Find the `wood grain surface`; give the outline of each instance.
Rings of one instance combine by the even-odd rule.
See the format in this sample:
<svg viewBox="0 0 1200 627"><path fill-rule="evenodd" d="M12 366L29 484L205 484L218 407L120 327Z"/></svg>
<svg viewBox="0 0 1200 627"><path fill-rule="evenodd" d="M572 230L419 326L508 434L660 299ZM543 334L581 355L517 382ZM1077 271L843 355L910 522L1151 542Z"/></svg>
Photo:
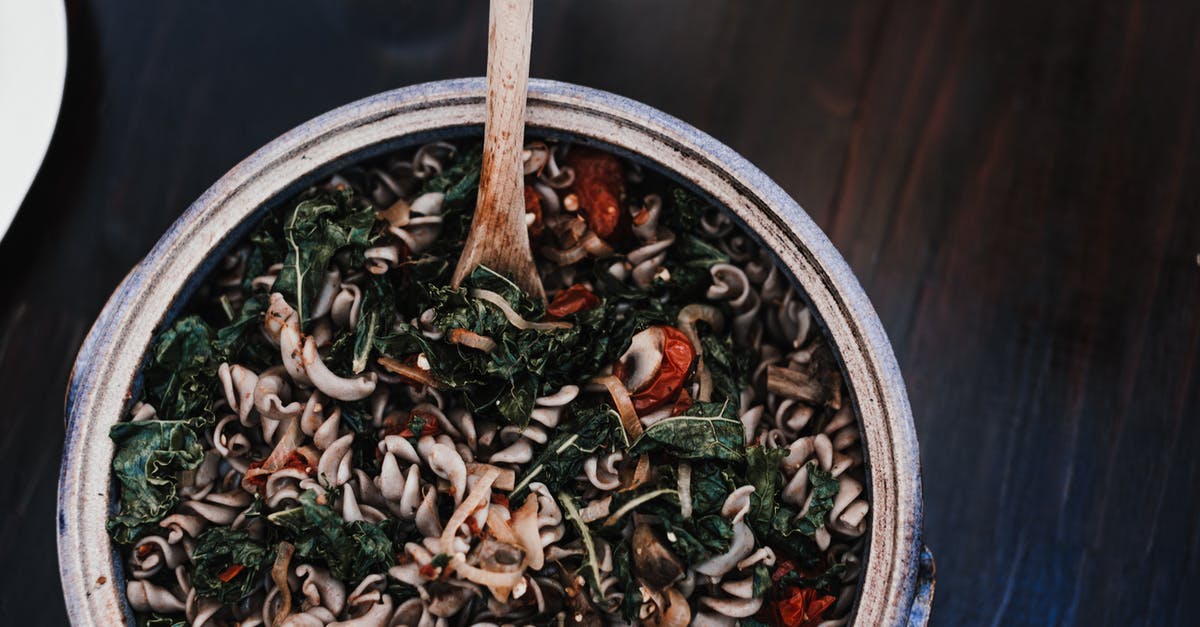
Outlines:
<svg viewBox="0 0 1200 627"><path fill-rule="evenodd" d="M647 102L708 131L765 169L807 209L848 259L885 322L907 380L922 447L927 537L939 560L934 625L1189 625L1200 615L1200 454L1200 226L1200 3L1192 1L1083 0L611 1L538 0L532 74L603 88ZM187 205L231 166L279 133L340 104L395 86L485 72L486 2L145 2L70 2L71 48L66 103L48 161L0 252L8 281L0 295L0 397L6 398L0 442L0 625L56 625L65 623L54 555L54 500L62 434L62 398L75 350L113 287Z"/></svg>
<svg viewBox="0 0 1200 627"><path fill-rule="evenodd" d="M532 0L490 0L488 33L486 118L484 127L483 150L476 207L462 252L454 269L450 285L456 289L478 266L483 265L512 278L515 284L537 301L546 304L546 295L532 254L526 217L523 160L525 113L531 56Z"/></svg>

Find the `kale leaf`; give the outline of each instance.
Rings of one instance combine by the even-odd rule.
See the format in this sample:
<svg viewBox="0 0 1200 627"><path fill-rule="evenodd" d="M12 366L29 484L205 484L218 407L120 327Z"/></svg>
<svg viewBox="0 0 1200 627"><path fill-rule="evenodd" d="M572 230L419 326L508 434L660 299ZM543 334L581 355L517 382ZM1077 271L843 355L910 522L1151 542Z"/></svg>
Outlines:
<svg viewBox="0 0 1200 627"><path fill-rule="evenodd" d="M555 435L527 467L515 485L510 498L515 503L522 502L528 491L528 483L536 481L545 484L552 493L569 486L579 474L585 460L594 454L627 448L628 444L618 413L606 405L574 411L571 420L558 428Z"/></svg>
<svg viewBox="0 0 1200 627"><path fill-rule="evenodd" d="M361 250L372 242L371 232L375 224L375 210L370 207L360 208L353 206L354 194L349 189L338 192L323 192L302 201L289 213L283 227L284 238L287 244L287 256L271 290L283 294L295 308L303 325L308 322L312 303L319 290L330 262L338 251L349 246L357 246Z"/></svg>
<svg viewBox="0 0 1200 627"><path fill-rule="evenodd" d="M837 479L828 471L821 469L815 460L807 465L808 477L811 487L812 496L807 511L796 520L797 530L806 535L811 536L824 525L824 521L832 509L834 499L839 491L839 484Z"/></svg>
<svg viewBox="0 0 1200 627"><path fill-rule="evenodd" d="M204 447L192 428L187 422L147 420L143 421L118 423L111 428L110 435L116 448L112 464L114 475L120 485L118 510L109 517L108 529L114 540L124 544L132 543L153 525L162 519L178 502L176 490L180 472L196 469L204 459Z"/></svg>
<svg viewBox="0 0 1200 627"><path fill-rule="evenodd" d="M271 551L254 540L247 532L226 527L211 527L198 535L192 555L191 581L200 596L215 599L227 605L235 603L251 593L260 582L260 576L268 568L274 558Z"/></svg>
<svg viewBox="0 0 1200 627"><path fill-rule="evenodd" d="M144 370L143 384L146 401L156 408L159 420L180 420L196 418L204 425L212 421L210 406L215 388L218 360L212 345L215 336L210 326L198 316L192 315L178 319L158 337L154 345L149 362Z"/></svg>
<svg viewBox="0 0 1200 627"><path fill-rule="evenodd" d="M742 458L745 449L744 428L741 422L726 415L731 404L727 403L721 406L710 403L696 403L683 414L662 420L647 428L630 449L633 454L640 455L656 450L662 450L684 459L710 459L737 460Z"/></svg>
<svg viewBox="0 0 1200 627"><path fill-rule="evenodd" d="M306 491L299 499L299 506L268 515L266 519L276 527L281 539L291 542L295 547L296 555L308 561L315 561L327 566L333 576L353 586L369 575L384 572L395 563L397 552L391 537L407 536L403 531L394 529L389 534L388 521L376 524L360 521L344 521L329 504L318 503L318 494L314 491Z"/></svg>

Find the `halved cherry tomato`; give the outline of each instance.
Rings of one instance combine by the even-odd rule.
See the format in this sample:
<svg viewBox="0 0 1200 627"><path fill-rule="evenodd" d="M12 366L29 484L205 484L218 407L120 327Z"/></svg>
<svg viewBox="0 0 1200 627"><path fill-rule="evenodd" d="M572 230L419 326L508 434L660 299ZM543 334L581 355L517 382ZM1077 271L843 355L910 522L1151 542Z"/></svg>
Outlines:
<svg viewBox="0 0 1200 627"><path fill-rule="evenodd" d="M639 413L657 408L677 397L691 371L695 356L691 343L687 337L679 330L669 326L660 326L664 337L662 349L663 358L659 372L653 381L643 389L631 395L635 410Z"/></svg>
<svg viewBox="0 0 1200 627"><path fill-rule="evenodd" d="M615 156L589 147L576 146L567 155L566 164L574 169L575 178L571 190L578 198L589 227L602 239L608 239L616 232L623 213L620 200L624 192L624 180L620 162Z"/></svg>
<svg viewBox="0 0 1200 627"><path fill-rule="evenodd" d="M244 566L240 564L235 564L223 570L218 576L218 579L226 584L231 581L244 570Z"/></svg>
<svg viewBox="0 0 1200 627"><path fill-rule="evenodd" d="M543 220L543 214L540 197L536 190L532 186L528 184L524 186L524 197L525 213L534 215L534 220L529 226L530 235L537 238L542 232L544 227Z"/></svg>
<svg viewBox="0 0 1200 627"><path fill-rule="evenodd" d="M694 404L694 400L688 392L686 388L683 388L676 399L671 414L673 416L677 416L681 415Z"/></svg>
<svg viewBox="0 0 1200 627"><path fill-rule="evenodd" d="M789 587L787 595L781 600L772 603L772 609L781 627L814 627L820 622L823 615L835 601L835 597L827 595L817 596L815 589L794 587Z"/></svg>
<svg viewBox="0 0 1200 627"><path fill-rule="evenodd" d="M575 284L557 293L546 309L548 316L558 319L577 312L594 308L600 304L602 300L583 284Z"/></svg>

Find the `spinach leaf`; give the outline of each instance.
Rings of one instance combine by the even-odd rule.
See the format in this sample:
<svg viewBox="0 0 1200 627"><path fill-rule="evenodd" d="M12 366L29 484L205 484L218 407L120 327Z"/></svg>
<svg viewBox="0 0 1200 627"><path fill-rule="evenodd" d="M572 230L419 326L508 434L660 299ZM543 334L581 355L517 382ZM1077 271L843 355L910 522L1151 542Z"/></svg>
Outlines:
<svg viewBox="0 0 1200 627"><path fill-rule="evenodd" d="M108 518L108 531L116 542L130 544L164 517L178 502L176 488L179 473L197 468L204 459L204 447L192 428L186 422L149 420L145 421L118 423L111 428L110 435L116 448L112 464L113 472L120 486L118 510Z"/></svg>
<svg viewBox="0 0 1200 627"><path fill-rule="evenodd" d="M618 412L605 405L598 407L574 411L571 420L558 428L556 434L526 468L524 472L514 486L510 499L515 503L522 502L528 491L528 483L535 481L545 484L552 493L569 486L579 474L586 459L598 452L625 449L628 445Z"/></svg>
<svg viewBox="0 0 1200 627"><path fill-rule="evenodd" d="M754 447L746 451L746 477L756 490L751 496L751 509L746 519L759 541L773 547L778 551L796 559L799 565L807 569L815 568L819 563L819 551L812 537L820 527L831 508L839 486L831 474L820 469L815 462L809 462L808 469L814 495L808 510L803 517L793 508L778 501L782 480L778 464L787 453L786 449L767 449L763 447Z"/></svg>
<svg viewBox="0 0 1200 627"><path fill-rule="evenodd" d="M339 192L322 192L297 204L285 221L283 230L287 248L287 255L272 290L283 293L296 310L303 325L308 322L312 301L317 294L330 262L338 251L349 246L365 247L372 241L371 231L375 223L375 211L372 207L360 208L352 207L353 191L347 190Z"/></svg>
<svg viewBox="0 0 1200 627"><path fill-rule="evenodd" d="M274 558L271 551L254 540L247 532L226 527L210 527L197 537L192 559L191 581L200 596L215 599L227 605L234 604L251 593L261 583L261 574L267 569Z"/></svg>
<svg viewBox="0 0 1200 627"><path fill-rule="evenodd" d="M360 521L348 522L341 518L328 503L319 503L316 491L307 491L299 498L300 506L267 515L267 520L277 528L281 538L291 542L300 558L325 564L333 576L353 586L369 575L384 572L395 563L397 552L391 537L408 535L394 528L390 535L387 528L388 521L377 524Z"/></svg>
<svg viewBox="0 0 1200 627"><path fill-rule="evenodd" d="M137 625L140 627L187 627L187 621L182 618L169 617L160 615L156 613L142 614L137 616Z"/></svg>
<svg viewBox="0 0 1200 627"><path fill-rule="evenodd" d="M753 573L752 586L752 593L754 597L760 597L773 587L774 583L771 576L771 569L764 564L760 563L755 566Z"/></svg>
<svg viewBox="0 0 1200 627"><path fill-rule="evenodd" d="M735 479L738 475L730 465L711 460L703 463L691 463L690 493L694 515L699 515L719 513L727 497L735 488ZM676 467L671 465L661 465L656 470L662 477L663 483L668 486L678 486L678 472Z"/></svg>
<svg viewBox="0 0 1200 627"><path fill-rule="evenodd" d="M645 431L632 446L631 451L635 456L657 450L662 450L684 459L712 459L737 460L742 458L745 448L743 424L739 421L723 415L728 409L724 409L713 412L714 403L696 403L683 415L668 418L654 424ZM723 407L728 408L731 404L726 403Z"/></svg>

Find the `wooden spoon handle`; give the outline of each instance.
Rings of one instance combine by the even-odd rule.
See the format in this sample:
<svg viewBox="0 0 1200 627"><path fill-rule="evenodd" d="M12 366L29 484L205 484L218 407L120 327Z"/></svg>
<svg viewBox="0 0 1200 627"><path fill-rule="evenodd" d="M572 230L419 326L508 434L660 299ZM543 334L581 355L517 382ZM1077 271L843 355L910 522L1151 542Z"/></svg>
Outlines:
<svg viewBox="0 0 1200 627"><path fill-rule="evenodd" d="M529 68L532 18L532 0L491 0L487 76L488 88L482 164L477 205L468 238L452 279L452 286L457 287L477 265L483 264L511 276L518 285L535 299L546 300L533 259L525 220L523 171L524 119Z"/></svg>

